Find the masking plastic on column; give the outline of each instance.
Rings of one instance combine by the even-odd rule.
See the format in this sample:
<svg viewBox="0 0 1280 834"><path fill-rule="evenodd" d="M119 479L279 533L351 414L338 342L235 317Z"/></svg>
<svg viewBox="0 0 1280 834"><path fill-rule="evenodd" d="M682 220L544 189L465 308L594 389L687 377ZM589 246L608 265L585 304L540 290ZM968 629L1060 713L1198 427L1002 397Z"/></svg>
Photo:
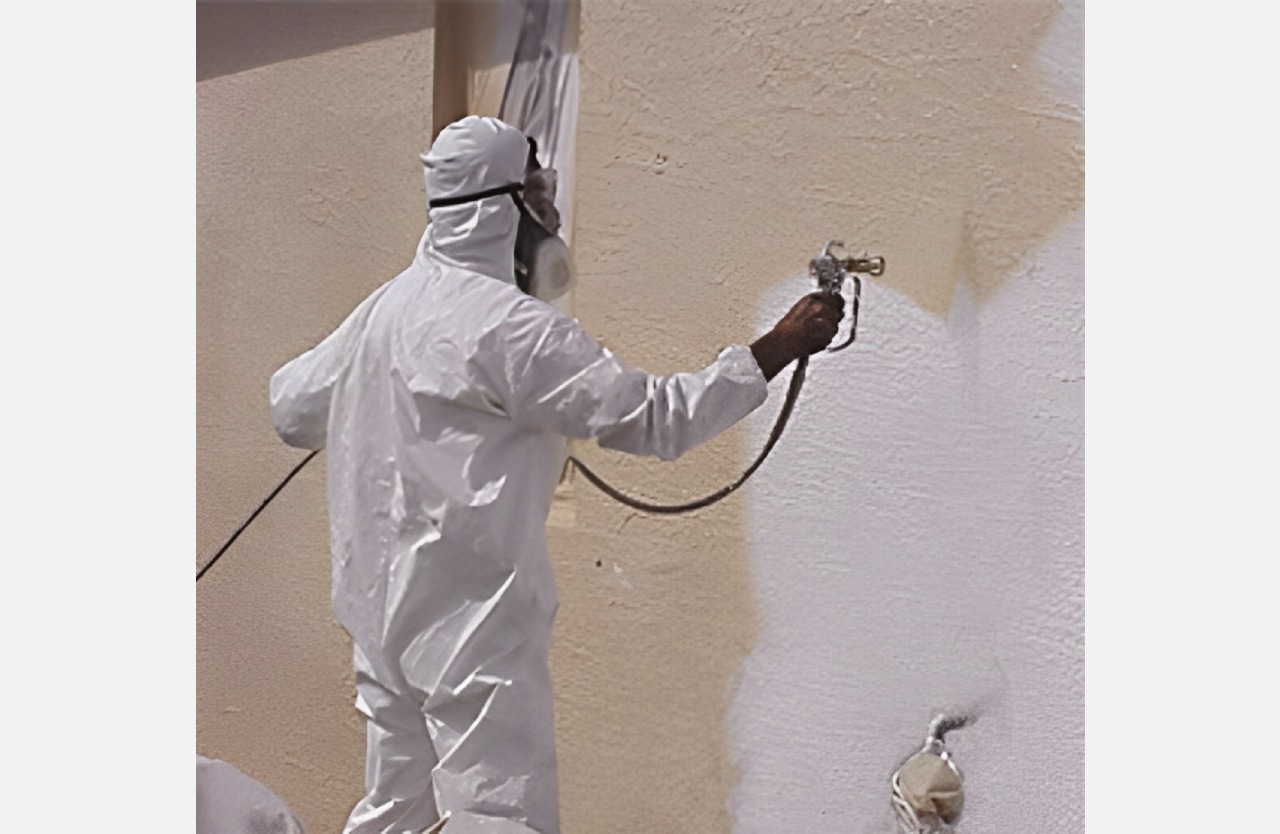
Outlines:
<svg viewBox="0 0 1280 834"><path fill-rule="evenodd" d="M539 263L530 293L568 312L572 310L573 273L570 255L574 225L574 186L577 116L579 109L579 73L576 49L577 31L570 21L576 0L549 0L525 3L520 15L520 32L497 117L535 140L542 169L561 181L551 187L560 239L538 253ZM524 193L531 210L530 189Z"/></svg>
<svg viewBox="0 0 1280 834"><path fill-rule="evenodd" d="M430 210L431 220L411 267L370 295L324 342L280 369L270 381L271 416L280 436L293 446L327 449L333 570L333 611L356 642L358 707L368 718L367 795L353 812L347 832L422 830L448 812L448 834L558 832L552 700L546 653L558 600L545 544L544 525L565 456L563 437L594 438L604 447L670 460L732 425L766 400L766 381L747 346L730 347L702 371L659 378L630 368L601 347L572 319L514 286L512 255L519 212L508 195ZM429 197L462 196L520 181L525 173L526 137L495 119L470 117L445 129L424 159Z"/></svg>

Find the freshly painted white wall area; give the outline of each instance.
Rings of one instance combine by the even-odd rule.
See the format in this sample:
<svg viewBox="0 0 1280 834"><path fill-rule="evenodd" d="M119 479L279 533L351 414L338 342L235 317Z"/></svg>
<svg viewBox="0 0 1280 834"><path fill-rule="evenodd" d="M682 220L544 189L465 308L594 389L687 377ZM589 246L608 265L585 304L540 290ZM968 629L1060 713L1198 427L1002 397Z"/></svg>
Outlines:
<svg viewBox="0 0 1280 834"><path fill-rule="evenodd" d="M1080 832L1084 827L1084 330L1084 221L1081 211L983 302L962 283L945 318L926 312L906 297L867 281L858 342L846 352L816 359L791 428L748 491L752 557L762 612L762 637L746 663L730 716L741 778L731 801L735 832L814 831L885 832L893 830L887 779L922 740L929 720L938 710L978 708L978 723L952 735L951 746L967 778L968 803L959 831ZM1079 109L1083 105L1082 8L1077 2L1065 8L1041 48L1047 76L1062 104ZM806 286L798 278L767 296L758 320L763 330ZM764 442L775 410L752 416L755 441Z"/></svg>

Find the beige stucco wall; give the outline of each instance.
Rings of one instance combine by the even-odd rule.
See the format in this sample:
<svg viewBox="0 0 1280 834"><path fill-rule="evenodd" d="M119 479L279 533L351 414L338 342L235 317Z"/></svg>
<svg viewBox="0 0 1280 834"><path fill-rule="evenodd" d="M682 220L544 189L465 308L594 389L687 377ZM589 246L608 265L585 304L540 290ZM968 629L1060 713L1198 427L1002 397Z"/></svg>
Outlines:
<svg viewBox="0 0 1280 834"><path fill-rule="evenodd" d="M631 363L657 373L700 366L727 344L749 341L766 291L799 272L830 236L887 256L892 267L883 284L934 316L944 316L961 281L981 300L1066 219L1083 198L1078 126L1049 107L1030 56L1058 8L1053 0L846 3L598 2L582 8L576 254L580 271L574 310L589 331ZM421 30L199 82L198 560L202 559L302 455L275 440L266 414L265 385L272 370L323 337L366 293L407 264L426 216L417 154L431 138L433 33ZM610 504L580 480L566 489L549 537L562 603L552 650L565 834L620 830L729 831L727 802L737 778L726 719L735 682L760 629L744 505L738 498L686 518L653 520ZM281 794L312 831L336 830L361 791L363 735L354 709L347 640L329 615L323 465L306 470L198 587L198 751L234 763ZM616 480L652 498L679 499L710 491L734 476L753 453L737 429L672 465L624 459L589 448L578 450Z"/></svg>
<svg viewBox="0 0 1280 834"><path fill-rule="evenodd" d="M433 35L430 28L255 68L198 82L198 211L197 560L202 562L305 453L285 446L275 437L267 411L267 382L274 369L321 340L371 290L404 268L422 231L427 211L417 151L429 142ZM349 640L330 614L328 536L323 455L300 474L197 586L197 751L227 760L283 796L311 832L336 831L362 792L364 735L362 718L354 710Z"/></svg>

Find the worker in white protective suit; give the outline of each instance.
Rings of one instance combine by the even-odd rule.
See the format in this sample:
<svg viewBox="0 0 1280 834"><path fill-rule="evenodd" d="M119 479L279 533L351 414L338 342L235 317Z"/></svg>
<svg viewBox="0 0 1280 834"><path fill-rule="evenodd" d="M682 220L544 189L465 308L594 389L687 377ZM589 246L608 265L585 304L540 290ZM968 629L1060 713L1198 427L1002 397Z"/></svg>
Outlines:
<svg viewBox="0 0 1280 834"><path fill-rule="evenodd" d="M445 834L555 834L559 829L551 686L546 655L558 599L545 544L544 526L566 454L563 437L590 438L611 449L672 459L733 425L766 400L766 381L794 359L824 347L834 336L842 311L839 297L805 296L771 332L750 347L732 346L701 371L658 378L630 368L597 344L576 321L516 288L513 255L528 146L522 133L492 118L469 117L446 128L423 158L428 194L435 206L412 265L370 295L324 342L281 368L270 380L271 416L279 435L292 446L327 449L334 613L354 640L358 708L367 718L366 796L354 809L345 829L348 834L422 832L446 818Z"/></svg>

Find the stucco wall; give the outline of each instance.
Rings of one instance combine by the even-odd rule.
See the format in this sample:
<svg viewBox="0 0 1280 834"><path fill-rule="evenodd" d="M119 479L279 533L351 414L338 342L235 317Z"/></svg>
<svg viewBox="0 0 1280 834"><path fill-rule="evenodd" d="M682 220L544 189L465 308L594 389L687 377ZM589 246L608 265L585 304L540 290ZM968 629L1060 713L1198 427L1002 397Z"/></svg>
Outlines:
<svg viewBox="0 0 1280 834"><path fill-rule="evenodd" d="M918 747L929 718L941 710L977 715L976 723L951 735L951 746L966 774L969 797L962 830L1076 832L1084 828L1084 446L1084 225L1082 212L1074 213L1016 267L975 282L959 277L946 314L940 317L889 285L870 284L864 299L865 322L856 349L815 362L808 396L769 479L756 482L748 493L752 556L763 613L763 634L748 661L733 709L734 741L744 776L734 791L735 831L888 830L888 776ZM1017 59L1048 94L1035 111L1077 125L1083 103L1082 4L1072 2L1056 17L1032 56ZM798 280L767 295L760 324L776 316L802 285ZM1075 203L1068 191L1037 198L1060 209ZM756 416L751 423L757 443L767 436L768 420ZM1017 131L1017 121L974 128ZM996 235L991 251L1011 243Z"/></svg>
<svg viewBox="0 0 1280 834"><path fill-rule="evenodd" d="M962 286L946 319L933 317L881 286L868 287L859 356L839 355L814 365L806 401L771 478L750 490L751 549L764 620L762 637L748 660L733 708L734 741L743 776L734 793L735 831L868 830L888 819L888 776L919 746L929 719L939 711L977 715L976 723L948 737L967 778L969 798L962 831L1081 832L1084 808L1083 499L1083 218L1078 218L1038 252L984 305ZM833 454L829 411L844 415L839 451ZM782 310L787 292L779 289L764 309ZM753 419L754 435L763 443L768 421Z"/></svg>
<svg viewBox="0 0 1280 834"><path fill-rule="evenodd" d="M631 363L657 373L688 369L753 336L806 287L796 275L831 236L888 257L890 272L867 290L859 345L816 365L794 425L747 493L685 519L650 519L611 504L581 480L563 489L548 533L562 601L552 652L565 833L616 830L886 830L887 774L919 741L929 709L987 697L991 713L965 737L975 822L1011 819L1041 775L1067 773L1054 828L1019 824L1017 830L1079 830L1070 808L1081 792L1080 414L1082 130L1071 60L1082 45L1054 2L598 2L583 4L575 246L580 275L574 310L589 331ZM371 289L407 264L425 216L417 154L430 141L432 35L418 31L200 82L199 538L203 556L300 456L273 439L265 411L265 381L277 366L320 339ZM345 639L330 617L322 466L303 474L199 587L199 751L229 759L283 795L312 830L335 830L358 795L363 752ZM688 497L717 488L747 464L778 404L775 398L747 425L669 465L578 449L615 480L655 499Z"/></svg>
<svg viewBox="0 0 1280 834"><path fill-rule="evenodd" d="M680 520L644 518L575 484L578 530L553 535L564 599L555 657L562 715L566 831L600 831L612 826L704 831L885 830L890 773L920 742L932 710L994 695L1009 674L1007 706L1020 720L989 718L970 732L972 746L994 735L974 776L974 816L1028 827L1020 808L1061 812L1049 830L1075 830L1082 788L1081 273L1079 260L1056 254L1051 277L1029 282L1046 244L1074 254L1083 236L1073 217L1082 200L1081 107L1065 92L1082 45L1078 26L1055 32L1058 3L708 3L587 3L582 15L577 314L627 360L661 373L690 367L766 328L807 285L794 277L829 237L888 257L889 273L868 287L858 347L817 363L794 425L742 498ZM762 442L786 383L782 378L746 435L731 435L672 465L616 459L609 473L651 496L686 497L709 491L741 471ZM1026 793L1047 773L1066 781L1029 806ZM1053 68L1042 62L1042 44L1051 34L1057 44Z"/></svg>
<svg viewBox="0 0 1280 834"><path fill-rule="evenodd" d="M422 232L427 210L417 152L430 141L433 31L425 26L416 31L259 66L198 82L198 205L197 560L200 564L305 454L279 443L267 413L267 381L274 370L327 335L364 296L405 267ZM328 525L323 454L291 483L197 586L197 751L226 760L278 792L311 831L337 831L362 792L364 723L355 709L349 640L330 614Z"/></svg>
<svg viewBox="0 0 1280 834"><path fill-rule="evenodd" d="M817 830L888 831L887 778L919 744L928 719L939 711L974 714L977 722L951 736L951 746L966 774L969 797L962 830L1076 832L1084 828L1084 292L1084 222L1080 210L997 281L971 282L961 275L945 317L933 316L906 295L873 283L865 296L866 324L857 350L814 363L809 408L797 418L789 454L749 492L752 553L765 626L749 661L733 708L734 740L744 776L734 791L735 831ZM1049 97L1036 111L1077 125L1083 105L1083 3L1070 2L1020 68L1035 72ZM773 290L761 311L762 326L784 308L796 288ZM768 434L767 420L751 422L758 443ZM1074 203L1068 191L1046 201L1061 207Z"/></svg>

